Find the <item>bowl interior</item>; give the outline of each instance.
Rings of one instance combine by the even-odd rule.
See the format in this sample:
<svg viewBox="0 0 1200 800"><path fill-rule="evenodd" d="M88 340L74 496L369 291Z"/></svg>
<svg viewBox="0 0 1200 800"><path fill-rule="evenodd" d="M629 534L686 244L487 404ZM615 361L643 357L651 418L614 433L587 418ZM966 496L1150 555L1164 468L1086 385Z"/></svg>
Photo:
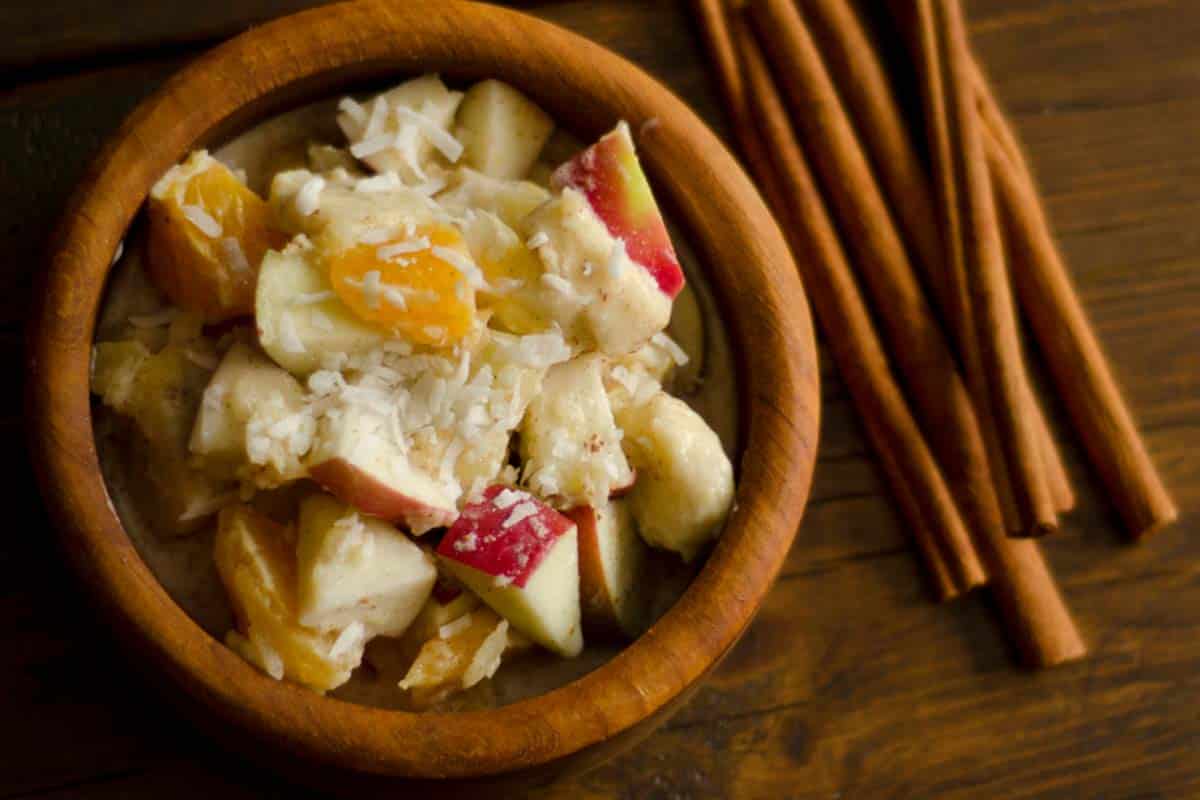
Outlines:
<svg viewBox="0 0 1200 800"><path fill-rule="evenodd" d="M270 742L281 751L354 772L435 778L475 776L532 769L569 756L584 757L601 743L654 717L697 681L735 641L761 602L795 534L810 483L818 416L817 370L807 306L784 240L750 183L715 137L681 102L635 67L588 41L519 13L464 2L410 3L380 0L321 8L268 24L223 45L189 66L137 109L98 158L67 210L31 330L29 397L34 452L45 493L57 500L52 509L76 567L144 658L167 672L176 687L221 720ZM638 144L656 192L698 248L737 354L743 440L737 503L724 536L682 599L655 627L602 668L547 694L490 711L422 714L383 711L324 698L262 676L202 631L168 596L133 548L106 494L92 437L87 380L91 337L113 252L156 178L192 148L218 143L268 117L314 99L423 72L439 72L458 81L492 76L516 85L586 140L623 118L642 133Z"/></svg>

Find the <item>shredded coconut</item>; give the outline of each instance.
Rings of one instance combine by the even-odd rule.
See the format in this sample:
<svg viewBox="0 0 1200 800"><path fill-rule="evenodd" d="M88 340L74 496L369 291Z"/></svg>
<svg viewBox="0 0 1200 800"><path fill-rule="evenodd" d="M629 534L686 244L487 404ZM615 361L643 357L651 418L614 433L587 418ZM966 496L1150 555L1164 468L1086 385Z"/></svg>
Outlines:
<svg viewBox="0 0 1200 800"><path fill-rule="evenodd" d="M501 525L501 529L507 529L512 527L519 523L523 520L535 516L538 512L538 507L534 502L526 500L515 506Z"/></svg>
<svg viewBox="0 0 1200 800"><path fill-rule="evenodd" d="M371 156L383 151L391 146L393 142L393 137L389 134L384 133L370 138L365 138L351 145L349 149L352 155L356 158L363 159Z"/></svg>
<svg viewBox="0 0 1200 800"><path fill-rule="evenodd" d="M460 617L439 627L438 633L439 639L448 639L467 629L472 624L472 614L469 612Z"/></svg>
<svg viewBox="0 0 1200 800"><path fill-rule="evenodd" d="M367 113L360 103L349 97L344 97L339 102L337 107L340 112L344 113L360 126L365 124L367 117Z"/></svg>
<svg viewBox="0 0 1200 800"><path fill-rule="evenodd" d="M492 504L495 508L504 509L508 508L520 501L528 498L527 494L522 492L513 490L508 488L504 488L493 497Z"/></svg>
<svg viewBox="0 0 1200 800"><path fill-rule="evenodd" d="M549 242L549 236L543 231L538 231L527 239L526 246L529 249L534 250L543 246Z"/></svg>
<svg viewBox="0 0 1200 800"><path fill-rule="evenodd" d="M179 310L173 307L169 307L153 314L139 315L133 315L129 316L127 321L135 327L144 329L155 328L170 324L179 315Z"/></svg>
<svg viewBox="0 0 1200 800"><path fill-rule="evenodd" d="M685 351L670 337L666 334L662 332L658 332L652 337L651 341L658 346L667 352L676 365L681 366L688 364L689 358Z"/></svg>
<svg viewBox="0 0 1200 800"><path fill-rule="evenodd" d="M409 121L416 125L424 137L452 163L456 163L463 153L463 145L456 138L430 118L412 109L401 106L394 109L399 121Z"/></svg>
<svg viewBox="0 0 1200 800"><path fill-rule="evenodd" d="M235 272L246 272L250 270L251 266L247 258L239 240L234 237L226 237L221 239L219 243L225 263Z"/></svg>
<svg viewBox="0 0 1200 800"><path fill-rule="evenodd" d="M354 184L354 191L361 193L375 193L394 190L401 188L402 183L398 175L393 171L387 171L381 174L360 179ZM360 236L360 241L367 241Z"/></svg>
<svg viewBox="0 0 1200 800"><path fill-rule="evenodd" d="M333 298L335 295L332 290L324 290L315 292L301 293L294 296L291 304L301 306L317 304Z"/></svg>
<svg viewBox="0 0 1200 800"><path fill-rule="evenodd" d="M431 245L430 240L426 237L422 236L407 241L379 247L376 251L377 258L381 260L392 260L395 256L419 252L429 249Z"/></svg>
<svg viewBox="0 0 1200 800"><path fill-rule="evenodd" d="M206 236L214 239L220 237L223 229L219 222L200 206L191 204L181 205L181 210L186 219L190 222Z"/></svg>
<svg viewBox="0 0 1200 800"><path fill-rule="evenodd" d="M612 278L619 278L622 274L625 268L628 258L624 241L618 237L614 242L606 266L607 271Z"/></svg>
<svg viewBox="0 0 1200 800"><path fill-rule="evenodd" d="M356 649L366 637L365 627L361 621L354 621L341 631L330 648L329 653L330 658L336 660Z"/></svg>
<svg viewBox="0 0 1200 800"><path fill-rule="evenodd" d="M369 139L383 134L385 129L388 106L386 101L383 96L376 97L371 106L370 115L362 135L362 139Z"/></svg>
<svg viewBox="0 0 1200 800"><path fill-rule="evenodd" d="M318 211L320 204L320 196L326 185L325 179L319 176L312 176L306 180L297 193L295 199L295 205L298 213L302 216L310 216Z"/></svg>
<svg viewBox="0 0 1200 800"><path fill-rule="evenodd" d="M296 354L305 353L306 349L298 333L292 314L284 312L279 319L279 333L281 346L285 352Z"/></svg>

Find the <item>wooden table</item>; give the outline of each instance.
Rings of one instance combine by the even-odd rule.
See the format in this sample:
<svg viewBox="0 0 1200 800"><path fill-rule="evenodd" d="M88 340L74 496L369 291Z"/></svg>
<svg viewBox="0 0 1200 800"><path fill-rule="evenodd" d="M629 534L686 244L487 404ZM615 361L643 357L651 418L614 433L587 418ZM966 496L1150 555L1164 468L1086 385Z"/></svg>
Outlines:
<svg viewBox="0 0 1200 800"><path fill-rule="evenodd" d="M1185 519L1144 546L1129 546L1069 433L1065 440L1081 503L1046 549L1093 652L1087 661L1037 675L1017 669L985 595L940 608L932 603L835 374L825 368L822 442L812 501L786 570L754 626L690 705L633 752L544 795L553 798L633 797L1185 797L1200 793L1200 342L1200 6L1183 0L968 0L974 41L1031 152L1062 244L1089 311ZM144 687L63 569L22 452L10 456L10 529L0 550L0 719L0 798L297 797L297 793L222 755ZM0 204L7 216L0 226L0 344L11 368L18 369L23 315L48 230L91 153L135 103L198 50L261 19L310 4L313 0L248 0L234 4L179 4L129 0L110 12L79 0L44 0L0 8ZM685 4L629 1L536 3L531 10L605 43L659 76L720 130L724 123ZM10 441L21 442L19 391L15 386L0 418ZM1061 408L1051 406L1063 433Z"/></svg>

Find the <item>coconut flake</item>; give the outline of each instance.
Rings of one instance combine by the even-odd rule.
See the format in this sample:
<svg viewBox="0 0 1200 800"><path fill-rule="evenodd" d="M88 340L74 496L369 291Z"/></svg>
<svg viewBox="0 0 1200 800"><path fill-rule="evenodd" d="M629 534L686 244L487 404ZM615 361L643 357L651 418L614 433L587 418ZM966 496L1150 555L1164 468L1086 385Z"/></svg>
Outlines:
<svg viewBox="0 0 1200 800"><path fill-rule="evenodd" d="M526 247L531 250L535 250L545 245L549 242L549 236L543 231L538 231L527 239L526 243Z"/></svg>
<svg viewBox="0 0 1200 800"><path fill-rule="evenodd" d="M409 121L416 125L424 137L452 163L456 163L463 153L463 145L456 138L430 118L410 108L400 106L395 109L397 117L400 121Z"/></svg>
<svg viewBox="0 0 1200 800"><path fill-rule="evenodd" d="M472 614L469 612L439 627L438 633L439 639L448 639L467 629L472 624Z"/></svg>
<svg viewBox="0 0 1200 800"><path fill-rule="evenodd" d="M247 272L252 268L238 238L232 237L224 237L219 242L224 262L235 272Z"/></svg>
<svg viewBox="0 0 1200 800"><path fill-rule="evenodd" d="M299 293L292 298L292 305L302 306L320 303L333 298L335 295L332 290L324 290L315 292Z"/></svg>
<svg viewBox="0 0 1200 800"><path fill-rule="evenodd" d="M616 238L610 252L606 267L607 271L612 278L619 278L624 271L628 258L624 241L620 238Z"/></svg>
<svg viewBox="0 0 1200 800"><path fill-rule="evenodd" d="M349 149L351 153L355 158L364 159L383 151L391 146L393 142L393 138L390 134L385 133L369 138L365 138L351 145Z"/></svg>
<svg viewBox="0 0 1200 800"><path fill-rule="evenodd" d="M513 507L507 518L501 524L501 528L506 529L510 528L530 517L536 516L538 512L538 507L532 500L526 500Z"/></svg>
<svg viewBox="0 0 1200 800"><path fill-rule="evenodd" d="M181 206L181 211L186 219L190 222L206 236L214 239L220 236L223 229L219 222L200 206L192 204L185 204Z"/></svg>
<svg viewBox="0 0 1200 800"><path fill-rule="evenodd" d="M381 174L360 179L354 184L354 191L361 193L377 193L399 189L403 185L398 175L393 171L389 170ZM360 236L360 241L364 241Z"/></svg>
<svg viewBox="0 0 1200 800"><path fill-rule="evenodd" d="M388 108L387 102L382 95L375 98L371 106L370 115L362 135L362 139L369 139L384 133Z"/></svg>
<svg viewBox="0 0 1200 800"><path fill-rule="evenodd" d="M144 329L155 328L170 324L180 313L178 309L172 307L168 307L156 313L143 315L132 315L127 318L128 323L135 327Z"/></svg>
<svg viewBox="0 0 1200 800"><path fill-rule="evenodd" d="M426 197L431 197L444 189L448 183L443 176L436 175L427 179L422 182L411 187L412 191L417 193Z"/></svg>
<svg viewBox="0 0 1200 800"><path fill-rule="evenodd" d="M689 358L685 351L670 337L666 334L662 332L657 332L651 339L652 343L658 346L667 352L676 365L681 366L688 364Z"/></svg>
<svg viewBox="0 0 1200 800"><path fill-rule="evenodd" d="M365 627L361 621L354 621L341 631L330 648L329 653L330 658L336 660L356 649L366 637Z"/></svg>
<svg viewBox="0 0 1200 800"><path fill-rule="evenodd" d="M312 176L306 180L297 193L295 199L295 206L298 213L302 216L310 216L318 210L320 205L320 196L326 184L325 179L320 176Z"/></svg>
<svg viewBox="0 0 1200 800"><path fill-rule="evenodd" d="M361 126L365 125L367 118L367 111L363 106L351 97L344 97L339 102L337 106L338 110L352 119L356 123Z"/></svg>
<svg viewBox="0 0 1200 800"><path fill-rule="evenodd" d="M423 236L406 241L379 247L376 251L376 257L381 260L388 261L399 255L414 253L430 249L431 244L428 237Z"/></svg>
<svg viewBox="0 0 1200 800"><path fill-rule="evenodd" d="M492 501L492 505L496 508L501 509L506 509L523 500L527 500L529 496L525 493L508 488L505 488L496 494Z"/></svg>

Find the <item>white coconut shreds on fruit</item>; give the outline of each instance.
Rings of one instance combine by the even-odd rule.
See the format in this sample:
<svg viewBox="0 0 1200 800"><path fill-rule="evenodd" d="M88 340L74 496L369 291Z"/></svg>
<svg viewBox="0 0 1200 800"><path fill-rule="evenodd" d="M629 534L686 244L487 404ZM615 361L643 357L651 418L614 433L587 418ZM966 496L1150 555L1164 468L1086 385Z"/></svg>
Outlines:
<svg viewBox="0 0 1200 800"><path fill-rule="evenodd" d="M414 124L425 139L431 143L448 161L455 164L461 156L464 148L462 144L439 124L425 115L404 106L395 108L396 117L401 124L408 123Z"/></svg>
<svg viewBox="0 0 1200 800"><path fill-rule="evenodd" d="M321 194L325 187L326 183L325 179L319 176L312 176L305 181L295 196L295 206L298 213L303 217L311 216L319 210Z"/></svg>
<svg viewBox="0 0 1200 800"><path fill-rule="evenodd" d="M203 208L197 205L189 204L181 206L181 211L187 220L207 237L213 239L220 237L223 231L221 224Z"/></svg>
<svg viewBox="0 0 1200 800"><path fill-rule="evenodd" d="M469 628L472 622L472 614L469 612L439 627L437 636L441 639L448 639Z"/></svg>
<svg viewBox="0 0 1200 800"><path fill-rule="evenodd" d="M381 174L357 180L354 185L354 191L361 193L374 193L397 190L403 185L398 175L393 171L388 171Z"/></svg>
<svg viewBox="0 0 1200 800"><path fill-rule="evenodd" d="M660 332L655 334L651 339L652 343L663 349L667 353L677 366L684 366L689 362L689 358L685 351L669 336L666 333Z"/></svg>
<svg viewBox="0 0 1200 800"><path fill-rule="evenodd" d="M367 632L362 622L354 621L342 630L330 647L329 654L330 658L336 660L357 650L366 642Z"/></svg>
<svg viewBox="0 0 1200 800"><path fill-rule="evenodd" d="M239 240L234 237L225 237L220 240L219 245L224 263L230 267L234 272L246 272L250 270L251 266Z"/></svg>

